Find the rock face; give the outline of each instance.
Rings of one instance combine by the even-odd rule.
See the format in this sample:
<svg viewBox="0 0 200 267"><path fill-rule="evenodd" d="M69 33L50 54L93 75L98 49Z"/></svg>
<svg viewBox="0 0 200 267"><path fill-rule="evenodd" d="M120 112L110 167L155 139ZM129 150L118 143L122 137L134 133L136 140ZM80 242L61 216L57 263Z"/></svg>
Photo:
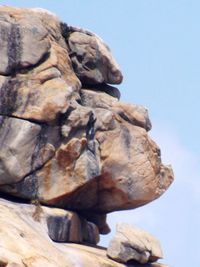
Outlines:
<svg viewBox="0 0 200 267"><path fill-rule="evenodd" d="M117 229L117 233L110 242L108 247L107 254L110 258L119 262L126 263L131 260L134 260L143 264L145 263L157 261L159 259L163 257L162 251L159 242L152 236L146 232L142 230L126 224L118 224Z"/></svg>
<svg viewBox="0 0 200 267"><path fill-rule="evenodd" d="M106 222L106 214L113 211L136 208L154 200L163 194L173 180L173 173L171 167L162 164L160 149L148 135L151 125L146 107L120 102L120 93L118 89L109 85L122 83L122 74L107 45L95 34L63 23L54 15L42 9L22 9L0 6L0 13L0 178L0 195L13 200L38 203L34 214L32 206L2 202L1 225L1 234L0 266L87 266L125 266L107 259L106 251L96 250L82 253L86 248L61 245L52 242L70 242L96 244L99 240L99 233L107 234L110 230ZM143 263L159 257L153 249L139 246L139 253L144 251L145 257L138 256L133 259ZM98 259L95 263L88 258L91 252ZM19 239L19 248L10 241ZM80 254L81 265L76 262ZM151 264L146 266L156 267L160 265ZM130 245L138 251L135 243ZM12 217L11 224L6 220Z"/></svg>
<svg viewBox="0 0 200 267"><path fill-rule="evenodd" d="M173 180L172 168L161 164L160 151L156 144L151 140L147 132L152 127L145 107L127 104L118 101L119 95L117 89L110 87L104 83L121 83L122 75L109 49L100 38L89 32L62 23L53 15L36 10L30 10L1 7L0 12L0 44L1 48L0 79L0 141L1 145L0 160L0 190L25 199L38 199L41 203L69 209L87 211L104 214L111 211L134 208L145 204L157 198L166 190Z"/></svg>

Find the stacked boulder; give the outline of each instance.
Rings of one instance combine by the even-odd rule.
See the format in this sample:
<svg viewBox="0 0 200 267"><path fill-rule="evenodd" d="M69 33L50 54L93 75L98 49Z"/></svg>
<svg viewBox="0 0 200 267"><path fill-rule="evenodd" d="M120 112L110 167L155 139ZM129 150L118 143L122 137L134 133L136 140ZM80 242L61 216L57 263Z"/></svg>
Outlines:
<svg viewBox="0 0 200 267"><path fill-rule="evenodd" d="M109 84L118 84L122 82L122 74L109 49L99 37L92 33L63 23L54 15L44 10L39 9L22 9L0 6L0 142L1 146L0 155L0 190L2 197L15 201L37 203L34 214L38 218L37 223L43 221L51 240L59 242L68 242L96 244L99 240L99 233L104 234L109 233L109 227L106 222L106 214L113 211L136 208L148 203L162 195L174 179L171 167L162 164L160 150L148 135L151 125L147 110L141 106L119 102L120 95L119 90ZM19 213L31 214L27 210L32 209L30 204L17 204L23 206ZM49 211L59 207L59 214ZM24 266L38 266L29 264ZM15 210L16 204L11 208ZM150 255L150 261L154 256ZM8 205L3 202L2 206Z"/></svg>

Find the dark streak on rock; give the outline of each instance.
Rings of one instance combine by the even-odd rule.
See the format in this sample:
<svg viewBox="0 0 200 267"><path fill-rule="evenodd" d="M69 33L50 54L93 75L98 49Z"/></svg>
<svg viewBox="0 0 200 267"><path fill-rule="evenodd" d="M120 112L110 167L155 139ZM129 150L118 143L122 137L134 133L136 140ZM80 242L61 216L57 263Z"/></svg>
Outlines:
<svg viewBox="0 0 200 267"><path fill-rule="evenodd" d="M0 113L5 115L9 115L13 113L17 108L16 104L17 96L17 88L19 87L19 83L20 83L17 79L13 78L14 79L6 79L0 89Z"/></svg>
<svg viewBox="0 0 200 267"><path fill-rule="evenodd" d="M94 115L92 111L89 116L88 122L86 126L86 130L87 146L88 150L92 152L95 156L95 145L94 141L95 133L94 126L96 121L96 117L95 119Z"/></svg>
<svg viewBox="0 0 200 267"><path fill-rule="evenodd" d="M88 122L86 126L86 137L88 141L91 140L95 139L94 138L95 133L94 129L94 125L96 121L96 117L95 119L94 115L92 111L89 116Z"/></svg>
<svg viewBox="0 0 200 267"><path fill-rule="evenodd" d="M70 31L70 29L67 23L65 23L61 22L60 25L60 30L62 35L65 39L67 42L67 38L68 40L70 33L73 31Z"/></svg>
<svg viewBox="0 0 200 267"><path fill-rule="evenodd" d="M26 177L21 181L17 183L8 185L2 186L3 190L9 192L9 194L12 193L12 197L10 194L6 199L12 198L17 202L24 202L23 199L31 200L36 199L37 199L38 185L38 180L36 176L31 175ZM6 195L6 193L0 193L0 195L1 197L1 194ZM20 197L18 197L19 195L20 192ZM1 191L1 186L0 189Z"/></svg>
<svg viewBox="0 0 200 267"><path fill-rule="evenodd" d="M8 36L8 40L7 53L8 61L7 72L10 72L15 73L20 62L21 56L21 42L20 29L19 25L15 24L12 24L10 33Z"/></svg>
<svg viewBox="0 0 200 267"><path fill-rule="evenodd" d="M47 135L47 131L48 127L45 125L43 125L39 134L36 145L34 149L34 151L32 155L31 162L31 172L35 171L42 166L39 166L37 161L38 157L40 151L44 145L45 143L46 145L48 137Z"/></svg>
<svg viewBox="0 0 200 267"><path fill-rule="evenodd" d="M130 158L130 146L132 141L131 140L131 136L129 130L125 127L123 127L122 130L122 136L121 140L123 141L124 145L124 146L126 149L128 157Z"/></svg>
<svg viewBox="0 0 200 267"><path fill-rule="evenodd" d="M119 89L115 87L109 85L105 83L101 83L103 84L93 84L95 85L87 84L82 84L82 89L90 90L99 92L103 92L119 100L121 96Z"/></svg>
<svg viewBox="0 0 200 267"><path fill-rule="evenodd" d="M49 236L53 241L60 242L66 242L71 240L69 240L70 236L70 231L71 223L67 216L62 217L60 216L50 216L47 220L48 232Z"/></svg>
<svg viewBox="0 0 200 267"><path fill-rule="evenodd" d="M32 71L33 70L43 63L49 58L50 54L50 53L48 50L36 64L25 67L19 66L18 71L18 73L25 74Z"/></svg>
<svg viewBox="0 0 200 267"><path fill-rule="evenodd" d="M0 117L4 117L3 118L3 119L1 118L1 120L3 120L6 118L11 118L27 121L41 126L46 125L46 126L49 125L45 122L33 119L28 119L20 117L13 115L8 114L8 115L0 112Z"/></svg>

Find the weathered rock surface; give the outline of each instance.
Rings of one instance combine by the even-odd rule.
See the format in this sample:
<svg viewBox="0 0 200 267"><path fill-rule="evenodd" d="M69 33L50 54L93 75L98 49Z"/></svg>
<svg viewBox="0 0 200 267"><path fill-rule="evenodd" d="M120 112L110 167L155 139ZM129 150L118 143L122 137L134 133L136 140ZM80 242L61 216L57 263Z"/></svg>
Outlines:
<svg viewBox="0 0 200 267"><path fill-rule="evenodd" d="M151 125L146 107L120 102L120 93L118 89L107 84L118 84L122 82L122 74L107 45L97 36L91 32L62 23L53 13L40 9L22 9L0 6L0 176L0 195L17 202L12 202L0 199L0 266L14 267L39 267L44 266L68 267L87 266L122 267L127 265L111 260L110 257L121 262L128 262L128 266L137 267L165 267L157 263L149 263L163 256L156 240L142 231L133 229L123 225L118 227L118 232L112 241L107 252L104 248L92 247L99 242L99 233L106 234L111 230L106 222L106 214L112 211L135 208L148 203L163 194L173 180L173 173L171 167L162 164L160 149L148 135ZM19 201L35 204L23 204Z"/></svg>
<svg viewBox="0 0 200 267"><path fill-rule="evenodd" d="M0 191L27 199L38 199L41 203L74 210L80 210L84 213L105 214L116 210L129 209L143 205L157 198L166 190L173 180L173 174L171 168L161 163L160 150L148 135L151 125L146 108L142 106L127 104L118 101L120 94L118 90L104 83L121 83L122 75L109 49L100 38L89 32L61 23L57 17L41 10L21 9L0 6L0 45L1 49L0 76ZM102 227L102 234L109 231Z"/></svg>
<svg viewBox="0 0 200 267"><path fill-rule="evenodd" d="M18 215L20 220L21 217L28 220L32 224L40 225L52 240L56 242L71 242L78 243L97 244L99 241L99 232L97 226L91 222L88 221L81 216L74 212L56 208L42 206L38 203L32 204L27 204L13 203L9 201L4 200L0 197L0 204L2 212L1 216L7 216L7 213L3 214L4 211L9 211L8 218L12 213ZM16 222L16 228L18 225L16 220Z"/></svg>
<svg viewBox="0 0 200 267"><path fill-rule="evenodd" d="M103 83L118 84L122 82L122 75L109 49L103 42L100 38L93 34L82 30L79 31L75 28L73 33L73 28L71 27L72 32L67 40L69 45L70 55L74 69L81 82L88 84L96 84Z"/></svg>
<svg viewBox="0 0 200 267"><path fill-rule="evenodd" d="M47 223L48 218L62 218L66 217L74 223L70 226L77 225L78 220L75 214L58 209L42 207L42 210L40 214L40 220L38 221L34 220L35 209L35 205L20 204L14 203L0 199L0 248L0 266L9 267L39 267L43 266L50 267L74 267L81 266L86 267L90 266L99 267L125 267L126 265L118 263L106 257L106 249L95 247L91 247L83 245L62 243L54 243L49 237ZM76 232L80 229L76 227L67 232L72 241L80 235ZM141 265L132 264L131 267L168 267L160 264ZM61 238L63 233L58 232ZM57 226L62 225L57 223Z"/></svg>
<svg viewBox="0 0 200 267"><path fill-rule="evenodd" d="M117 233L110 242L107 251L107 255L112 259L119 262L126 263L131 260L134 260L142 264L150 262L154 262L163 257L162 251L159 242L153 236L146 232L142 230L132 226L125 224L117 224Z"/></svg>

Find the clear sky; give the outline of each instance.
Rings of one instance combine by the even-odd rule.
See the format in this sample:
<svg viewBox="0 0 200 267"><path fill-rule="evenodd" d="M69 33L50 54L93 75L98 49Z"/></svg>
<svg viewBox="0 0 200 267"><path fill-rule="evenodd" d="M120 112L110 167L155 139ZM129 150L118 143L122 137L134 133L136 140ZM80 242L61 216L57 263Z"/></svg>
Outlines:
<svg viewBox="0 0 200 267"><path fill-rule="evenodd" d="M161 148L164 162L172 164L176 178L174 183L168 191L159 199L146 206L135 210L111 214L108 219L114 231L116 222L122 221L132 223L147 230L158 238L162 245L164 253L164 262L172 267L200 267L200 248L199 244L200 230L200 135L200 122L199 118L200 96L200 0L194 0L69 0L62 1L46 0L9 0L0 2L1 4L30 7L40 7L48 9L57 14L61 19L69 24L79 26L90 29L103 38L110 47L124 74L124 83L118 87L121 91L123 101L145 105L148 109L153 126L151 135ZM103 238L101 244L106 245L114 232Z"/></svg>

